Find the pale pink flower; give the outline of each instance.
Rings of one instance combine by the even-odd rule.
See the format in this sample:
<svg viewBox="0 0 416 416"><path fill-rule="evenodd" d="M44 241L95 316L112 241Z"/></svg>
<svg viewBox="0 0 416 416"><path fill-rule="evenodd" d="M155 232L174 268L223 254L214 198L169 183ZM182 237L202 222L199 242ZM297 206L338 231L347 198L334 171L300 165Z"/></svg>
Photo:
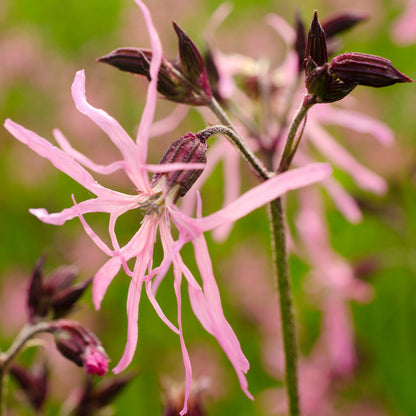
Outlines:
<svg viewBox="0 0 416 416"><path fill-rule="evenodd" d="M395 21L391 31L392 39L399 44L406 45L413 44L416 40L416 0L407 0L405 9L399 18Z"/></svg>
<svg viewBox="0 0 416 416"><path fill-rule="evenodd" d="M148 177L148 171L161 173L186 169L202 169L202 164L176 163L160 165L146 165L148 140L156 103L156 79L162 55L160 42L147 8L140 0L136 0L144 15L150 38L153 54L150 70L152 80L149 84L146 103L140 124L136 141L132 140L116 120L100 109L95 108L87 102L85 94L85 76L83 71L77 72L72 88L73 99L78 110L87 116L105 132L122 154L122 159L105 166L97 164L73 148L58 129L53 132L61 150L43 138L10 120L5 121L5 127L20 141L45 158L96 196L77 204L74 199L74 205L58 213L49 214L45 209L30 209L31 213L47 224L61 225L77 216L87 233L98 247L111 257L95 275L93 286L93 305L98 309L109 285L122 266L131 279L127 301L128 333L124 354L113 370L117 374L127 367L133 358L138 338L138 316L140 295L143 288L159 316L167 326L179 336L186 375L185 402L181 414L185 414L191 383L192 370L182 331L181 308L181 283L184 276L188 284L188 290L192 309L204 328L217 339L236 371L241 387L247 396L251 398L245 376L249 366L234 332L225 318L206 243L203 233L236 220L286 192L321 180L329 175L331 170L327 164L317 164L276 176L252 189L223 209L205 217L191 218L177 208L163 179L153 186ZM177 325L173 324L165 315L155 297L155 290L173 263L174 289L177 301ZM141 226L128 243L121 247L115 232L115 225L119 216L130 210L142 207L146 213ZM100 185L84 167L96 173L109 174L121 169L125 171L137 192L131 195L118 192ZM83 214L101 211L110 214L108 230L112 245L112 249L95 233L85 220ZM202 281L202 288L183 261L179 252L186 242L192 242L196 260ZM164 251L164 259L159 267L153 268L153 248L158 231ZM172 222L179 232L179 238L175 242L170 230ZM136 259L132 271L126 263L131 259Z"/></svg>
<svg viewBox="0 0 416 416"><path fill-rule="evenodd" d="M278 15L271 14L266 16L266 21L281 37L286 47L286 52L280 65L265 73L264 67L255 59L239 54L223 54L216 46L211 47L220 78L218 87L220 95L236 102L248 120L256 118L256 105L234 81L235 76L266 78L278 89L278 94L272 99L270 125L266 126L266 133L254 138L250 137L250 131L241 123L235 122L237 129L254 151L258 152L263 148L267 149L271 138L280 130L280 119L288 104L288 99L292 99L295 107L300 102L306 91L303 85L297 89L298 58L293 46L296 35L294 29ZM359 112L350 109L349 100L345 99L339 104L316 104L309 112L302 141L294 160L294 166L303 166L314 161L311 147L317 150L330 162L348 174L360 189L380 195L387 191L387 183L383 178L361 163L329 133L325 126L339 126L360 134L368 134L383 146L390 146L395 139L392 130L382 122ZM224 140L218 140L213 147L213 158L208 160L209 169L214 169L215 165L222 162L224 173L224 205L236 198L240 191L240 183L234 179L240 177L240 168ZM362 214L358 205L353 198L336 179L330 177L321 183L339 211L349 222L356 223L361 220ZM224 241L232 228L231 223L212 234L217 241ZM277 165L284 144L282 140L273 156L275 165ZM202 174L197 185L202 186L208 175ZM294 116L294 107L288 117ZM286 137L288 131L283 131L282 137ZM296 94L291 96L292 89L296 89ZM209 117L208 122L214 122Z"/></svg>

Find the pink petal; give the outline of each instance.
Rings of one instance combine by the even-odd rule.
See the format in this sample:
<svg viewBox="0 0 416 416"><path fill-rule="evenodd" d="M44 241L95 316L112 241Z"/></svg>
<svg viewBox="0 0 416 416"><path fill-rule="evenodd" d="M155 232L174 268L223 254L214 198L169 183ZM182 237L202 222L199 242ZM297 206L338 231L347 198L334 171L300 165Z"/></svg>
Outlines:
<svg viewBox="0 0 416 416"><path fill-rule="evenodd" d="M179 334L183 361L184 365L185 375L184 405L184 406L180 413L181 416L186 415L187 411L187 404L189 397L191 388L192 376L192 369L189 354L187 349L185 343L183 335L182 318L181 309L181 291L182 271L179 266L178 263L174 264L174 288L177 301L177 317L179 329Z"/></svg>
<svg viewBox="0 0 416 416"><path fill-rule="evenodd" d="M402 45L409 45L416 42L416 27L415 23L416 17L416 0L408 0L406 3L406 9L402 14L396 21L393 26L392 31L392 36L393 40Z"/></svg>
<svg viewBox="0 0 416 416"><path fill-rule="evenodd" d="M147 157L148 142L150 134L150 128L153 121L155 111L157 95L157 88L158 74L162 58L162 46L156 29L154 26L151 15L146 5L140 0L134 0L142 12L149 36L152 52L152 58L149 71L151 80L148 86L146 104L142 116L137 135L137 147L140 151L138 160L139 164L144 164Z"/></svg>
<svg viewBox="0 0 416 416"><path fill-rule="evenodd" d="M146 216L141 227L127 244L120 249L118 255L109 260L98 272L95 276L93 284L93 299L95 307L98 309L106 291L113 278L118 272L121 266L124 263L134 257L143 257L147 246L153 247L157 228L157 218L150 216Z"/></svg>
<svg viewBox="0 0 416 416"><path fill-rule="evenodd" d="M108 213L115 212L121 213L137 207L137 196L133 195L127 195L106 189L109 196L109 199L101 198L89 199L78 204L76 208L75 206L65 209L58 213L48 213L44 208L34 209L30 209L29 212L34 215L43 222L55 225L61 225L70 220L78 216L78 211L83 214L95 212L104 212ZM110 194L112 198L110 200Z"/></svg>
<svg viewBox="0 0 416 416"><path fill-rule="evenodd" d="M295 41L296 35L295 30L280 16L276 14L270 14L266 16L266 22L278 33L285 43L288 48L292 47Z"/></svg>
<svg viewBox="0 0 416 416"><path fill-rule="evenodd" d="M82 70L77 72L72 87L72 96L77 109L88 117L103 130L117 147L123 156L126 166L126 173L137 188L143 191L149 190L148 179L145 172L138 167L138 161L142 157L134 142L116 120L104 111L94 107L87 102L85 91L85 72Z"/></svg>
<svg viewBox="0 0 416 416"><path fill-rule="evenodd" d="M340 183L332 178L327 178L322 184L334 202L337 208L346 219L352 223L356 224L362 220L362 213L357 203L353 197L347 193Z"/></svg>
<svg viewBox="0 0 416 416"><path fill-rule="evenodd" d="M97 310L100 309L101 303L103 299L108 287L116 275L119 271L121 266L121 261L120 257L114 257L107 261L99 270L94 277L92 290L92 294L94 306Z"/></svg>
<svg viewBox="0 0 416 416"><path fill-rule="evenodd" d="M245 216L252 211L277 198L289 191L313 184L324 179L330 175L332 170L329 164L323 163L315 163L302 168L298 168L278 175L258 185L241 196L226 207L208 216L201 219L196 219L192 221L200 230L205 231L211 230L221 225L235 221Z"/></svg>
<svg viewBox="0 0 416 416"><path fill-rule="evenodd" d="M139 304L142 286L143 282L144 282L146 269L151 267L153 252L153 248L157 227L152 225L144 239L143 251L136 258L136 262L134 270L134 274L129 287L127 302L127 311L128 323L127 340L124 352L118 364L112 371L117 374L124 370L131 362L133 358L136 349L138 337L138 326Z"/></svg>
<svg viewBox="0 0 416 416"><path fill-rule="evenodd" d="M377 194L384 194L387 189L387 184L383 179L362 165L349 153L341 146L323 129L317 124L309 120L306 129L308 135L320 152L324 155L331 161L350 175L361 188L368 190Z"/></svg>
<svg viewBox="0 0 416 416"><path fill-rule="evenodd" d="M58 169L62 171L96 195L99 195L104 188L96 182L89 172L87 171L78 163L74 159L42 137L18 124L9 119L7 119L4 124L5 128L16 138L41 156L47 159Z"/></svg>
<svg viewBox="0 0 416 416"><path fill-rule="evenodd" d="M150 137L161 136L170 133L176 129L185 118L189 112L190 107L186 105L182 105L178 104L180 105L176 105L174 109L169 115L162 119L154 122L153 123L150 128Z"/></svg>
<svg viewBox="0 0 416 416"><path fill-rule="evenodd" d="M118 374L124 370L131 362L133 358L137 346L138 336L138 327L139 305L144 276L147 265L142 259L137 258L135 271L129 287L127 302L128 331L126 344L124 352L118 364L112 369L113 373Z"/></svg>
<svg viewBox="0 0 416 416"><path fill-rule="evenodd" d="M120 161L114 162L108 165L103 165L97 164L87 157L73 148L59 129L54 129L53 132L55 139L58 143L62 150L83 166L97 173L107 175L115 172L122 169L125 169L125 165L124 161Z"/></svg>
<svg viewBox="0 0 416 416"><path fill-rule="evenodd" d="M342 126L355 131L372 135L379 143L386 146L391 145L394 141L394 133L388 126L380 121L361 113L349 110L345 110L332 107L334 106L317 106L312 114L313 118L319 120L320 122Z"/></svg>
<svg viewBox="0 0 416 416"><path fill-rule="evenodd" d="M241 388L250 399L254 399L248 390L248 384L245 375L249 368L249 364L241 349L239 342L234 332L224 316L219 293L217 285L214 277L206 243L204 238L201 237L193 241L195 256L201 275L203 283L205 302L200 297L201 292L195 289L194 285L189 285L189 291L194 312L203 324L205 328L215 337L221 346L235 369Z"/></svg>
<svg viewBox="0 0 416 416"><path fill-rule="evenodd" d="M146 292L148 298L160 319L171 329L174 333L179 334L179 330L167 317L161 308L154 295L154 292L152 288L152 284L151 279L147 280L145 284Z"/></svg>

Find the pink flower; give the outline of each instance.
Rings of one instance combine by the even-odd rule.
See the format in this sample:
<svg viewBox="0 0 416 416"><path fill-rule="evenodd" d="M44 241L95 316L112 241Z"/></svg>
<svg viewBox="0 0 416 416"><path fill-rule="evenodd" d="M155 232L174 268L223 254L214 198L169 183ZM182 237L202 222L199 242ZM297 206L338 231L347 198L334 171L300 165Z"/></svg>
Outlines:
<svg viewBox="0 0 416 416"><path fill-rule="evenodd" d="M122 159L105 166L97 164L84 155L73 149L60 131L55 130L54 135L61 148L57 148L44 138L10 120L6 120L5 127L15 137L90 191L95 197L78 203L74 201L74 205L58 213L49 213L44 209L30 209L31 213L47 224L61 225L75 217L79 218L86 232L98 247L110 257L95 275L93 286L93 305L98 309L109 285L122 266L131 279L127 301L128 333L124 354L113 370L117 374L124 370L133 359L138 339L138 318L140 297L143 288L159 316L168 327L179 336L186 375L184 405L181 415L186 413L192 375L191 364L183 336L181 314L181 285L183 276L187 282L192 309L204 328L217 339L234 368L243 391L251 399L245 375L249 366L234 332L224 316L218 288L213 273L212 266L203 232L234 222L248 213L288 191L316 182L328 176L332 170L325 164L315 164L274 177L252 189L221 210L205 217L191 218L177 208L173 197L163 178L153 187L148 177L148 171L163 173L180 170L202 168L200 163L175 163L159 165L146 165L147 146L157 98L156 83L158 70L162 55L161 45L147 8L140 0L136 0L144 15L151 42L153 56L150 67L151 81L148 88L146 103L141 120L136 141L132 140L116 120L100 109L94 107L88 103L85 94L85 76L83 71L77 72L72 88L73 99L78 110L87 116L105 132L121 153ZM156 289L172 264L173 265L174 289L177 301L177 324L172 323L165 315L155 297ZM115 231L115 225L119 216L130 210L140 208L146 212L141 226L128 243L120 247ZM123 168L138 193L130 195L107 188L99 184L85 168L100 174L109 174ZM96 234L84 219L84 213L102 212L110 214L108 231L111 241L112 249ZM182 260L179 249L188 242L192 243L202 282L202 287ZM153 248L158 232L164 251L164 259L159 267L153 267ZM175 241L170 230L171 224L175 224L180 237ZM132 271L126 263L134 258L134 266ZM197 211L201 212L201 202Z"/></svg>
<svg viewBox="0 0 416 416"><path fill-rule="evenodd" d="M408 0L406 3L406 7L404 11L400 17L396 20L393 26L391 33L393 40L402 45L408 45L414 43L416 39L416 0Z"/></svg>
<svg viewBox="0 0 416 416"><path fill-rule="evenodd" d="M89 374L95 374L101 377L107 373L108 369L108 359L98 350L94 348L87 348L85 355L85 364L84 362L85 371Z"/></svg>

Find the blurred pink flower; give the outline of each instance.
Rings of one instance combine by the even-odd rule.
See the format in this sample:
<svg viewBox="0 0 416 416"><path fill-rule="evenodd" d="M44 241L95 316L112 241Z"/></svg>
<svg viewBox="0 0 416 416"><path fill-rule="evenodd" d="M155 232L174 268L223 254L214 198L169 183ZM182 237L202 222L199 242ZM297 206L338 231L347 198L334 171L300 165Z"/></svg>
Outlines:
<svg viewBox="0 0 416 416"><path fill-rule="evenodd" d="M30 209L31 213L47 224L61 225L78 216L86 232L98 247L111 258L100 269L95 276L93 286L93 299L97 310L111 281L122 267L131 278L127 302L128 332L124 354L113 371L118 374L130 364L136 348L138 337L138 310L141 291L144 285L148 297L159 316L167 326L179 336L186 375L185 402L181 414L186 414L186 405L190 390L192 370L189 357L183 336L181 318L181 287L182 275L187 280L190 300L194 312L204 328L217 339L235 369L242 389L248 397L253 398L248 391L245 375L249 367L236 336L223 313L220 298L203 232L233 222L289 190L299 188L323 179L332 172L327 164L316 164L276 176L252 189L224 208L206 217L201 218L201 203L198 204L198 218L191 218L178 210L163 179L152 187L148 177L148 171L162 173L186 169L201 169L204 165L191 163L175 163L160 165L146 165L148 141L157 98L156 84L162 53L160 42L147 8L140 0L136 0L144 15L150 38L153 54L150 68L151 80L149 84L146 103L140 123L136 142L131 139L118 122L105 112L90 105L85 97L85 76L83 71L77 72L72 88L72 93L76 108L104 130L121 153L123 158L106 166L97 164L73 148L60 131L55 130L54 135L62 150L54 146L50 142L10 120L6 120L5 127L18 139L87 189L97 197L77 204L74 199L74 205L58 213L49 214L45 209ZM166 317L155 297L156 289L172 263L173 265L175 294L177 299L177 327ZM115 225L119 216L130 210L142 207L146 212L141 227L126 245L120 246L115 231ZM83 166L97 173L109 174L121 169L125 171L138 193L130 196L101 186ZM83 213L102 212L110 214L108 230L113 250L92 230L84 218ZM183 245L192 241L197 265L203 282L201 287L183 261L179 253ZM164 252L164 259L159 267L153 268L153 248L158 230ZM179 232L179 239L175 242L170 230L171 221ZM134 257L135 263L132 271L126 263Z"/></svg>
<svg viewBox="0 0 416 416"><path fill-rule="evenodd" d="M293 47L296 36L294 29L278 15L272 14L266 16L266 21L281 37L286 47L286 52L279 67L267 70L259 61L247 56L233 54L229 55L221 53L218 48L212 47L212 51L220 79L218 85L220 95L238 102L240 107L244 112L246 121L255 117L258 107L234 81L234 76L239 75L248 78L256 78L269 84L279 92L271 97L271 105L268 123L257 136L253 137L247 125L237 122L237 128L243 137L247 137L252 150L257 152L270 147L270 138L275 137L282 128L281 137L286 137L287 129L282 123L282 117L288 106L301 101L305 91L303 84L299 89L297 74L298 57ZM390 146L395 139L392 130L382 122L371 117L349 108L349 100L345 99L343 103L315 105L309 112L302 142L294 160L295 166L302 166L315 160L311 147L317 150L330 162L348 174L361 189L378 194L384 194L387 190L387 185L384 179L361 163L324 128L328 125L339 126L361 134L369 134L383 146ZM238 195L240 184L233 179L239 176L239 166L233 161L231 152L227 150L227 144L219 140L215 145L216 159L208 159L208 165L213 169L211 165L223 161L225 182L230 181L230 185L224 187L224 203L234 199ZM342 214L349 221L355 223L361 221L362 215L357 204L338 181L331 177L321 183ZM222 230L216 230L214 237L218 240L224 240L232 227L232 223ZM273 156L276 165L284 145L281 140ZM294 115L294 108L290 108L289 121ZM198 184L201 186L206 176L202 176Z"/></svg>
<svg viewBox="0 0 416 416"><path fill-rule="evenodd" d="M414 43L416 40L416 0L408 0L406 3L405 9L401 15L394 23L391 31L392 39L399 44L404 45L408 45Z"/></svg>

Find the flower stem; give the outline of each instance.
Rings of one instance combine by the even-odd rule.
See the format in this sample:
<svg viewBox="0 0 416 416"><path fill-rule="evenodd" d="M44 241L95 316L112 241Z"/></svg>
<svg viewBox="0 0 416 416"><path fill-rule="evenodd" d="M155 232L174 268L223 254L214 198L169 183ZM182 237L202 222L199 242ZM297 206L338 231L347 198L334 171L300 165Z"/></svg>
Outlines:
<svg viewBox="0 0 416 416"><path fill-rule="evenodd" d="M7 373L8 367L11 362L16 356L28 340L38 333L48 331L50 324L46 322L41 322L36 324L29 324L23 327L22 329L16 337L9 349L5 352L0 354L0 416L5 416L6 412L5 377Z"/></svg>
<svg viewBox="0 0 416 416"><path fill-rule="evenodd" d="M268 171L247 146L246 146L241 137L234 129L227 126L221 125L214 125L216 126L211 126L199 132L198 133L199 137L204 137L205 140L212 135L219 134L225 135L240 152L255 172L258 177L262 180L266 180L273 176L273 173Z"/></svg>
<svg viewBox="0 0 416 416"><path fill-rule="evenodd" d="M288 262L286 247L284 217L281 197L270 203L271 228L274 262L277 278L278 285L285 358L286 382L290 416L300 416L299 404L297 370L297 349L291 291ZM212 128L219 133L227 134L262 180L267 180L270 176L267 169L263 168L261 164L257 164L257 158L249 156L253 153L246 146L236 131L228 117L216 101L214 100L210 108L220 121L228 126L215 126L207 128L208 132ZM289 156L292 150L292 145L296 136L297 131L310 106L305 99L296 117L292 122L289 132L285 150L283 154ZM235 136L239 140L234 140ZM272 158L270 158L270 165Z"/></svg>
<svg viewBox="0 0 416 416"><path fill-rule="evenodd" d="M289 404L289 416L297 416L300 414L299 409L298 384L297 373L297 348L291 290L286 244L284 218L282 202L280 197L270 203L271 228L274 263L277 276L277 280L279 292L280 308L285 358L285 371L286 385Z"/></svg>
<svg viewBox="0 0 416 416"><path fill-rule="evenodd" d="M294 146L294 142L301 123L307 115L308 110L312 107L313 103L310 99L309 95L306 95L290 126L288 135L283 152L278 169L278 173L288 170L300 140L299 136ZM303 129L301 133L302 135Z"/></svg>

